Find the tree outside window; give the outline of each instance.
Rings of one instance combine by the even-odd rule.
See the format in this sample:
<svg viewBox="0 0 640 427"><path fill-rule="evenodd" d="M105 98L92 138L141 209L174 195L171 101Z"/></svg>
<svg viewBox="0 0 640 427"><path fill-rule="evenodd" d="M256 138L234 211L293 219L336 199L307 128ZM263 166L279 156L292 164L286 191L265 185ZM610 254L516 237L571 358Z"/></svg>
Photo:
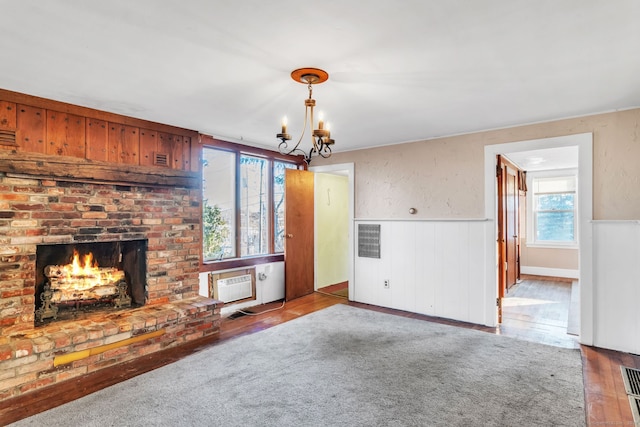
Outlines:
<svg viewBox="0 0 640 427"><path fill-rule="evenodd" d="M235 169L236 157L235 153L221 150L203 149L203 158L203 260L219 260L236 257L236 236L235 225L236 221L235 210L236 200Z"/></svg>
<svg viewBox="0 0 640 427"><path fill-rule="evenodd" d="M296 165L289 163L277 161L274 161L273 187L274 197L274 252L284 252L285 209L285 194L284 190L285 178L285 169L296 169Z"/></svg>

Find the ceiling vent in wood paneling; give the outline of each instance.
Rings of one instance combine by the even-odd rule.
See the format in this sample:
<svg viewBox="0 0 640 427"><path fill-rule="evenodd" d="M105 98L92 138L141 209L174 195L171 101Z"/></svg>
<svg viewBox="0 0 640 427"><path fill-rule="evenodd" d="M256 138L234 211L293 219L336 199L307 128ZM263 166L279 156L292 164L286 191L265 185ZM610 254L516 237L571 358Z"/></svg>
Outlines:
<svg viewBox="0 0 640 427"><path fill-rule="evenodd" d="M0 145L7 146L18 146L17 142L16 141L16 131L10 130L0 130Z"/></svg>
<svg viewBox="0 0 640 427"><path fill-rule="evenodd" d="M160 153L154 152L153 155L153 164L157 166L169 167L170 163L169 159L169 155L165 153Z"/></svg>

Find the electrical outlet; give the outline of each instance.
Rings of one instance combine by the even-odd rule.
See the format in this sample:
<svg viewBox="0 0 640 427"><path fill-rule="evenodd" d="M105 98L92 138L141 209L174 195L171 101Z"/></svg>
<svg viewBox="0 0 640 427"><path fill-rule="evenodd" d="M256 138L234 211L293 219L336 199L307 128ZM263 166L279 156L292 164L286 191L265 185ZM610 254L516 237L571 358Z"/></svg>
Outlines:
<svg viewBox="0 0 640 427"><path fill-rule="evenodd" d="M384 281L384 288L389 288L389 281L390 280L386 279Z"/></svg>

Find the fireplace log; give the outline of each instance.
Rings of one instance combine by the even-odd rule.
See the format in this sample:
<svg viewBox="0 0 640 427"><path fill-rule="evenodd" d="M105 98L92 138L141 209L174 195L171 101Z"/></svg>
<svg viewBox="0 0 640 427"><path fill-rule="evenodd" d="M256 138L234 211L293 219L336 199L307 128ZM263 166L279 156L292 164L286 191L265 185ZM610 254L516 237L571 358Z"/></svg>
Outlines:
<svg viewBox="0 0 640 427"><path fill-rule="evenodd" d="M79 275L73 275L68 272L69 266L59 265L47 265L44 270L45 275L48 279L48 284L53 293L51 299L52 303L59 303L69 301L92 300L98 300L108 298L119 294L118 284L125 281L125 272L113 267L96 268L87 273Z"/></svg>
<svg viewBox="0 0 640 427"><path fill-rule="evenodd" d="M60 288L56 289L52 288L53 292L51 300L54 303L71 302L75 302L87 300L99 300L115 296L118 292L118 287L115 285L105 285L103 286L96 286L88 289Z"/></svg>
<svg viewBox="0 0 640 427"><path fill-rule="evenodd" d="M91 275L87 275L69 276L66 270L70 267L64 265L49 265L44 267L44 275L48 278L63 279L70 277L73 281L78 277L83 277L92 278L96 280L105 281L117 282L124 279L125 276L124 271L118 269L114 267L99 267L93 270Z"/></svg>

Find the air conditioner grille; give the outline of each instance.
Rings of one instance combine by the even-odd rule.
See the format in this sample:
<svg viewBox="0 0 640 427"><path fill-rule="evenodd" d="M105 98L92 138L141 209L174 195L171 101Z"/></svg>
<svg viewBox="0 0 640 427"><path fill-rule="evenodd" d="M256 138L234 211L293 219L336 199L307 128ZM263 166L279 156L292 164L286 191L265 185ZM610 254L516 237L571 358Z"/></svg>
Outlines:
<svg viewBox="0 0 640 427"><path fill-rule="evenodd" d="M238 276L230 278L224 279L219 279L218 281L218 285L221 286L229 286L237 284L244 282L251 281L251 276L252 275L248 274L246 275Z"/></svg>
<svg viewBox="0 0 640 427"><path fill-rule="evenodd" d="M218 279L215 283L214 292L214 298L227 303L253 297L253 291L252 274L245 274L238 276L222 279Z"/></svg>

